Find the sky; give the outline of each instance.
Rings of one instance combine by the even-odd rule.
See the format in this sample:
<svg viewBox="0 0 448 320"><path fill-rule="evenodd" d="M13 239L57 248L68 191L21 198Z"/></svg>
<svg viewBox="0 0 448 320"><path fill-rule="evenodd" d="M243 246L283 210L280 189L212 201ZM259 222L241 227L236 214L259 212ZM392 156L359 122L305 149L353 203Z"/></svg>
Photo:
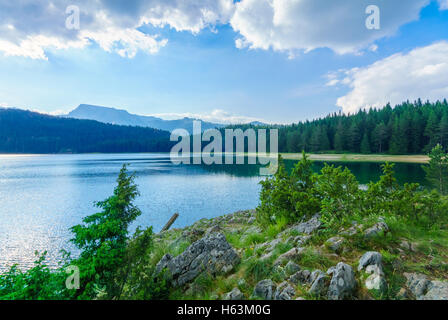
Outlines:
<svg viewBox="0 0 448 320"><path fill-rule="evenodd" d="M448 0L216 0L52 0L0 0L0 106L27 109L53 114L64 114L83 103L120 108L136 114L155 115L168 119L188 116L223 123L259 120L270 123L289 123L318 118L334 112L354 113L360 109L377 108L419 98L432 100L448 98Z"/></svg>

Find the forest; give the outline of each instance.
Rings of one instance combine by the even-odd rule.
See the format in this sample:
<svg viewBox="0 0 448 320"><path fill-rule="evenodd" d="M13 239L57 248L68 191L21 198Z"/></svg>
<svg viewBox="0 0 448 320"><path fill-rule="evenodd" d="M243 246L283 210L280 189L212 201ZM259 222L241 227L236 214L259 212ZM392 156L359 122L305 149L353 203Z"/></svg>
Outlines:
<svg viewBox="0 0 448 320"><path fill-rule="evenodd" d="M448 146L448 104L446 100L433 103L427 102L423 103L420 99L412 103L408 101L392 108L390 104L380 109L361 110L355 114L333 113L324 118L287 125L275 125L266 128L279 128L279 152L298 153L304 151L314 153L359 153L368 154L372 153L389 154L425 154L438 144L442 145L445 150ZM242 126L233 126L227 127L246 129L254 126L244 125ZM261 128L266 126L256 126Z"/></svg>
<svg viewBox="0 0 448 320"><path fill-rule="evenodd" d="M445 98L444 102L424 103L420 100L413 103L408 101L392 108L390 104L381 109L362 110L353 115L346 115L341 113L333 114L318 120L304 122L287 126L279 126L279 152L300 152L304 150L308 152L324 152L328 151L358 153L421 154L428 153L436 144L440 144L446 149L448 145L448 104Z"/></svg>
<svg viewBox="0 0 448 320"><path fill-rule="evenodd" d="M51 116L17 109L0 109L0 153L36 153L40 154L53 153L83 153L96 152L109 153L132 152L169 152L172 145L169 132L150 128L112 125L90 120L81 120Z"/></svg>
<svg viewBox="0 0 448 320"><path fill-rule="evenodd" d="M324 118L287 125L234 125L219 129L223 132L227 128L233 129L262 128L279 128L279 152L298 153L303 151L315 153L412 154L426 154L439 143L446 150L448 146L448 103L446 99L435 103L423 102L420 99L412 103L408 101L394 107L389 104L380 109L361 110L355 114L333 113ZM169 152L174 143L170 141L170 132L147 128L106 124L95 121L55 117L28 111L13 109L2 109L0 113L0 153L77 153L100 152L106 153L133 152Z"/></svg>

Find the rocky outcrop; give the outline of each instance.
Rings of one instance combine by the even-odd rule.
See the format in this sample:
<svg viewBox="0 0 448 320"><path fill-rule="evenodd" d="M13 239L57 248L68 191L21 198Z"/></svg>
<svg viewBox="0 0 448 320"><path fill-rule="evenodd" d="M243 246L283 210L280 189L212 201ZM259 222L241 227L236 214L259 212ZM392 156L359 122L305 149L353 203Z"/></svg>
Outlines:
<svg viewBox="0 0 448 320"><path fill-rule="evenodd" d="M376 290L383 294L387 291L387 283L383 269L382 260L382 255L377 252L371 251L367 252L360 258L358 266L358 271L365 270L370 276L366 279L365 284L366 288L370 290Z"/></svg>
<svg viewBox="0 0 448 320"><path fill-rule="evenodd" d="M326 242L326 246L332 251L338 253L342 250L342 247L345 241L346 240L342 237L338 236L330 238Z"/></svg>
<svg viewBox="0 0 448 320"><path fill-rule="evenodd" d="M407 280L406 284L408 289L416 299L421 300L448 300L448 282L436 281L432 281L428 280L426 276L422 274L410 273L404 273Z"/></svg>
<svg viewBox="0 0 448 320"><path fill-rule="evenodd" d="M286 282L282 282L277 288L274 297L275 300L292 300L295 295L295 291L293 287L287 282L285 281Z"/></svg>
<svg viewBox="0 0 448 320"><path fill-rule="evenodd" d="M281 265L285 263L288 261L301 259L300 258L304 250L303 248L292 248L292 249L283 254L278 257L274 263L274 265Z"/></svg>
<svg viewBox="0 0 448 320"><path fill-rule="evenodd" d="M224 300L242 300L244 299L244 295L243 294L238 288L234 288L233 290L228 293L224 296Z"/></svg>
<svg viewBox="0 0 448 320"><path fill-rule="evenodd" d="M431 281L427 288L427 293L420 299L423 300L448 300L448 282L435 281Z"/></svg>
<svg viewBox="0 0 448 320"><path fill-rule="evenodd" d="M414 297L418 299L425 295L427 291L428 286L430 282L425 275L413 273L405 273L404 276L406 277L407 281L406 283L407 287Z"/></svg>
<svg viewBox="0 0 448 320"><path fill-rule="evenodd" d="M310 282L311 272L308 270L301 270L293 274L289 279L289 281L296 285L303 284L307 284Z"/></svg>
<svg viewBox="0 0 448 320"><path fill-rule="evenodd" d="M272 280L268 279L266 279L257 283L257 284L254 289L252 296L255 298L259 298L265 300L271 300L275 297L274 296L276 289L276 287Z"/></svg>
<svg viewBox="0 0 448 320"><path fill-rule="evenodd" d="M317 296L323 296L327 295L329 283L329 279L327 275L323 272L320 270L316 270L312 272L310 279L312 284L311 287L308 292L309 294Z"/></svg>
<svg viewBox="0 0 448 320"><path fill-rule="evenodd" d="M292 261L290 261L286 264L285 269L285 271L287 275L291 275L297 272L301 269L299 265L298 265Z"/></svg>
<svg viewBox="0 0 448 320"><path fill-rule="evenodd" d="M382 268L382 256L380 253L373 251L369 251L364 254L360 259L358 265L358 271L360 271L371 265L376 265Z"/></svg>
<svg viewBox="0 0 448 320"><path fill-rule="evenodd" d="M384 221L380 221L370 228L366 229L364 232L365 237L369 239L372 238L373 238L381 234L384 234L390 231L388 226Z"/></svg>
<svg viewBox="0 0 448 320"><path fill-rule="evenodd" d="M291 228L291 230L294 230L299 233L310 234L320 228L322 224L320 220L320 214L316 214L309 220L305 222L299 224Z"/></svg>
<svg viewBox="0 0 448 320"><path fill-rule="evenodd" d="M350 298L354 295L357 285L354 273L352 267L344 263L341 262L335 267L330 268L326 273L332 276L329 287L327 296L329 300L342 300Z"/></svg>
<svg viewBox="0 0 448 320"><path fill-rule="evenodd" d="M229 271L238 264L240 260L237 254L226 240L224 235L220 233L213 233L195 242L191 245L181 254L175 258L168 254L164 256L156 266L156 273L160 273L162 270L167 269L172 278L172 282L173 286L181 286L195 279L201 272L206 272L212 275L216 275L221 273L225 273Z"/></svg>

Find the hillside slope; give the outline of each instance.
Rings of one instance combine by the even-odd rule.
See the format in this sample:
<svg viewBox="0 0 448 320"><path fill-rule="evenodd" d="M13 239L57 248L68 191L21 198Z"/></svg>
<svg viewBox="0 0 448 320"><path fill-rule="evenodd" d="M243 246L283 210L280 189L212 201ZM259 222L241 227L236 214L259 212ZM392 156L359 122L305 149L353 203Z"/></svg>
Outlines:
<svg viewBox="0 0 448 320"><path fill-rule="evenodd" d="M170 132L149 128L112 125L90 120L81 120L57 117L16 109L0 109L0 153L76 153L99 152L109 153L118 152L168 152L173 144L169 140Z"/></svg>

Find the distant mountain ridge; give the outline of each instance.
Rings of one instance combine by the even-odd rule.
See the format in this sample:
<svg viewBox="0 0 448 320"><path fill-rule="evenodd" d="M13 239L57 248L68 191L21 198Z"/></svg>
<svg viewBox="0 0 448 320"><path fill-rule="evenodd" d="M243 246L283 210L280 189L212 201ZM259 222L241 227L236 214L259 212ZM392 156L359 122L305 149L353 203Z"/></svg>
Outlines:
<svg viewBox="0 0 448 320"><path fill-rule="evenodd" d="M188 118L186 117L182 119L172 120L166 120L151 116L143 116L129 113L128 111L114 108L92 105L82 104L68 114L64 117L87 120L94 120L105 123L120 125L148 127L167 131L171 132L176 129L184 129L191 133L193 129L193 121L199 119ZM226 125L208 122L202 121L202 130L212 129L213 128L221 128Z"/></svg>
<svg viewBox="0 0 448 320"><path fill-rule="evenodd" d="M10 108L4 109L0 107L0 153L36 153L40 154L57 153L89 153L93 152L110 153L137 152L169 152L174 143L170 141L170 132L157 129L142 127L113 125L91 120L85 120L53 116L24 110Z"/></svg>

